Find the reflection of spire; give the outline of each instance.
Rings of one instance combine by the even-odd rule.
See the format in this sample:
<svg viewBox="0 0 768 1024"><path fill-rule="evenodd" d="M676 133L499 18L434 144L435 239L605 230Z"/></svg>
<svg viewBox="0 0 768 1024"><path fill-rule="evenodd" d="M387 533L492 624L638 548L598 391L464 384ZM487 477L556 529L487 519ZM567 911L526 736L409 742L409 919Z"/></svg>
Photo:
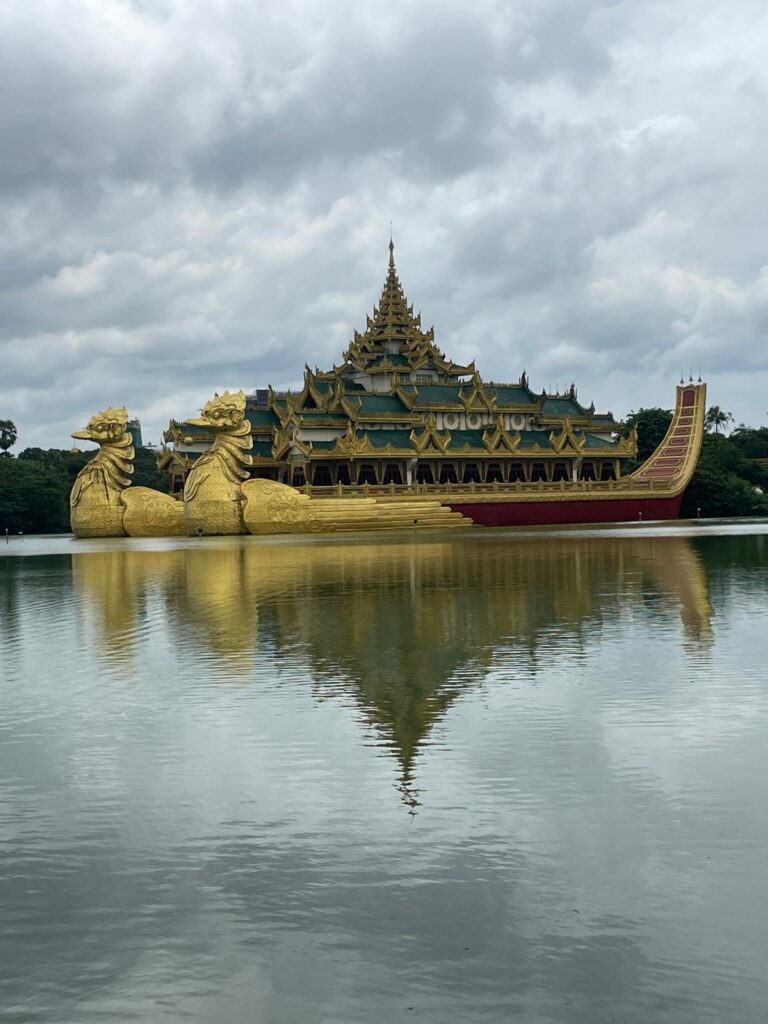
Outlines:
<svg viewBox="0 0 768 1024"><path fill-rule="evenodd" d="M421 801L417 799L418 791L415 787L410 766L403 766L399 783L395 787L401 795L403 801L409 808L409 814L415 816L417 812L417 808L421 806Z"/></svg>
<svg viewBox="0 0 768 1024"><path fill-rule="evenodd" d="M141 624L149 596L160 592L170 637L181 659L212 672L223 681L253 679L256 633L277 658L288 660L312 681L316 699L350 697L380 738L378 746L397 762L397 787L412 814L422 799L416 784L419 755L458 698L478 685L495 662L510 677L519 672L535 675L553 645L553 626L561 646L589 645L605 623L615 621L618 595L640 601L649 591L671 600L680 614L688 648L703 649L711 642L711 616L705 571L689 540L678 537L639 537L608 543L602 537L500 540L493 544L466 536L454 542L389 543L383 555L381 545L314 538L311 543L267 544L242 541L141 552L124 548L73 556L75 587L90 609L99 644L111 659L130 657L142 642Z"/></svg>

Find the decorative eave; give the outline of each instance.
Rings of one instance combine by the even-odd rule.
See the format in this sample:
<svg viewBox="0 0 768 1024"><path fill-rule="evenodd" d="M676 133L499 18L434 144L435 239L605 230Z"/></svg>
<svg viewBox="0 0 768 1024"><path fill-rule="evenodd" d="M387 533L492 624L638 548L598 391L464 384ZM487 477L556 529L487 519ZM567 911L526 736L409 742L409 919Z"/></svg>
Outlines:
<svg viewBox="0 0 768 1024"><path fill-rule="evenodd" d="M298 426L295 422L291 422L283 428L276 430L273 442L273 459L276 461L284 461L287 457L291 449L297 449L303 453L307 458L310 455L311 445L300 438L298 430Z"/></svg>
<svg viewBox="0 0 768 1024"><path fill-rule="evenodd" d="M437 430L435 416L431 414L427 416L423 431L419 434L415 428L410 432L410 437L417 452L421 454L431 447L446 455L451 437L450 430L441 433Z"/></svg>
<svg viewBox="0 0 768 1024"><path fill-rule="evenodd" d="M199 425L190 424L185 421L179 421L172 419L169 423L168 427L163 433L163 439L166 444L169 441L185 443L184 439L189 437L199 441L208 441L213 442L215 436L212 430L201 429Z"/></svg>
<svg viewBox="0 0 768 1024"><path fill-rule="evenodd" d="M416 390L415 385L410 385L405 389L398 378L393 394L400 399L406 408L410 411L415 403L416 399Z"/></svg>
<svg viewBox="0 0 768 1024"><path fill-rule="evenodd" d="M486 410L492 413L495 409L497 404L497 397L486 392L480 375L475 369L471 383L467 382L466 386L472 389L466 394L463 386L459 393L459 398L466 411L477 410Z"/></svg>
<svg viewBox="0 0 768 1024"><path fill-rule="evenodd" d="M188 454L181 451L164 446L156 460L156 465L159 470L166 470L172 463L176 463L181 469L186 471L195 460L190 458ZM203 453L194 453L197 455Z"/></svg>
<svg viewBox="0 0 768 1024"><path fill-rule="evenodd" d="M483 434L483 443L488 451L496 453L503 451L515 452L519 447L521 440L521 436L518 430L511 435L504 425L502 417L498 415L494 428L487 428Z"/></svg>
<svg viewBox="0 0 768 1024"><path fill-rule="evenodd" d="M355 399L351 399L347 397L340 398L339 404L344 413L348 416L350 420L355 421L358 417L362 409L362 400L359 398Z"/></svg>
<svg viewBox="0 0 768 1024"><path fill-rule="evenodd" d="M638 437L637 432L637 428L634 427L629 435L620 436L616 448L617 453L622 457L633 458L637 457L637 443Z"/></svg>
<svg viewBox="0 0 768 1024"><path fill-rule="evenodd" d="M576 454L580 454L584 448L586 441L586 437L584 433L577 434L574 429L570 418L566 418L563 424L561 432L558 435L554 430L549 433L549 439L553 449L559 454L565 454L570 451Z"/></svg>
<svg viewBox="0 0 768 1024"><path fill-rule="evenodd" d="M358 435L352 423L348 423L346 432L337 439L335 445L329 452L335 456L341 455L345 456L366 455L373 455L376 450L371 443L367 434ZM379 452L384 449L378 449Z"/></svg>
<svg viewBox="0 0 768 1024"><path fill-rule="evenodd" d="M280 421L280 429L298 428L301 420L300 415L300 410L296 409L292 403L287 403L283 409L277 408L274 410Z"/></svg>

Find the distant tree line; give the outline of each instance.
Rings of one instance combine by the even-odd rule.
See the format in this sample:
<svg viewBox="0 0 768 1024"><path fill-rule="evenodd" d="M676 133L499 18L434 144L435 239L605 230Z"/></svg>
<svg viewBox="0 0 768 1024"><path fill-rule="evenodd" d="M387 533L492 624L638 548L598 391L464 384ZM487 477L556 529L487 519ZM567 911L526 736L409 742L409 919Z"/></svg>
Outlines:
<svg viewBox="0 0 768 1024"><path fill-rule="evenodd" d="M712 406L707 412L705 421L706 433L695 475L684 496L681 512L682 517L694 518L700 513L702 517L734 517L768 515L768 463L762 464L758 460L768 460L768 428L750 428L741 423L727 437L721 432L734 418L718 406ZM638 465L647 459L661 442L672 419L672 411L658 408L650 408L631 413L624 423L624 429L628 432L636 425L638 436Z"/></svg>
<svg viewBox="0 0 768 1024"><path fill-rule="evenodd" d="M16 429L12 422L0 420L0 537L8 528L9 533L58 533L69 532L69 493L78 473L96 453L97 449L81 452L57 449L26 448L14 459L9 450L17 439ZM154 453L150 449L138 447L135 454L133 484L168 491L168 477L157 470Z"/></svg>
<svg viewBox="0 0 768 1024"><path fill-rule="evenodd" d="M721 432L732 420L732 415L713 405L708 411L706 421L707 430L697 470L684 498L681 513L684 517L708 517L768 515L768 427L754 429L741 424L727 436ZM69 531L69 494L76 476L97 451L83 452L56 449L26 448L15 459L10 452L17 440L17 429L11 420L0 420L0 533L60 533ZM638 435L637 465L649 457L662 440L672 419L672 411L659 408L649 408L632 412L624 423L626 433L636 426ZM144 447L137 447L134 465L133 484L168 492L168 477L157 470L154 452Z"/></svg>

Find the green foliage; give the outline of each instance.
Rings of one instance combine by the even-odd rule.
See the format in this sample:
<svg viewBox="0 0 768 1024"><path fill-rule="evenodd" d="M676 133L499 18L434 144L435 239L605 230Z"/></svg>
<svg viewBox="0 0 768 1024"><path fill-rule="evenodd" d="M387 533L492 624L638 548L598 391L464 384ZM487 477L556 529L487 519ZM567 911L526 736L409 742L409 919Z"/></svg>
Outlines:
<svg viewBox="0 0 768 1024"><path fill-rule="evenodd" d="M706 426L715 432L705 435L701 454L695 475L684 496L681 516L695 518L699 509L703 517L736 517L768 514L768 470L753 460L768 457L768 428L752 429L740 425L729 438L719 433L733 418L717 406L712 406L707 413ZM634 425L638 428L638 464L646 460L662 441L672 419L671 411L658 408L650 408L631 413L624 424L624 432L628 434ZM623 472L629 472L636 466L627 465Z"/></svg>
<svg viewBox="0 0 768 1024"><path fill-rule="evenodd" d="M681 513L685 517L696 517L699 508L703 517L768 515L768 472L756 462L750 460L733 440L718 434L707 434L704 439L701 454L695 475L684 496Z"/></svg>
<svg viewBox="0 0 768 1024"><path fill-rule="evenodd" d="M0 460L0 536L8 529L10 533L54 533L69 532L69 493L77 475L96 453L96 449L74 454L68 450L27 448L15 459L9 457ZM138 448L134 464L133 485L145 486L164 491L168 491L168 478L157 471L154 454L147 448Z"/></svg>
<svg viewBox="0 0 768 1024"><path fill-rule="evenodd" d="M16 442L18 434L15 424L10 420L0 420L0 446L3 456L8 456L8 451Z"/></svg>
<svg viewBox="0 0 768 1024"><path fill-rule="evenodd" d="M708 430L714 429L716 434L720 432L720 428L725 429L729 422L733 422L733 417L730 413L723 410L717 405L713 405L708 410L705 417L705 428Z"/></svg>
<svg viewBox="0 0 768 1024"><path fill-rule="evenodd" d="M66 476L52 470L40 462L18 459L0 459L0 535L7 529L10 533L59 533L69 531L69 510L68 505L69 485Z"/></svg>
<svg viewBox="0 0 768 1024"><path fill-rule="evenodd" d="M751 459L768 458L768 427L753 429L741 425L729 435L729 440L739 448L744 455Z"/></svg>
<svg viewBox="0 0 768 1024"><path fill-rule="evenodd" d="M638 464L645 461L652 454L662 441L671 423L673 414L669 410L658 408L649 408L631 412L623 424L625 434L629 435L633 427L637 427L638 441Z"/></svg>

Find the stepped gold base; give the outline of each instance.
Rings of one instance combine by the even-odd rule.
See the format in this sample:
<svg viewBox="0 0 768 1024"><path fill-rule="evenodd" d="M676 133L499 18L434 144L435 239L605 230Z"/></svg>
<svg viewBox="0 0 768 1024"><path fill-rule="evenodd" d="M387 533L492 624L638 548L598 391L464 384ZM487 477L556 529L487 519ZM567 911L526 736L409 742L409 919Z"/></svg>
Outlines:
<svg viewBox="0 0 768 1024"><path fill-rule="evenodd" d="M241 489L245 500L243 516L246 532L256 535L327 533L415 528L464 526L472 524L472 520L431 498L417 499L395 503L375 498L335 498L314 499L287 486L273 481L258 479L246 482Z"/></svg>

